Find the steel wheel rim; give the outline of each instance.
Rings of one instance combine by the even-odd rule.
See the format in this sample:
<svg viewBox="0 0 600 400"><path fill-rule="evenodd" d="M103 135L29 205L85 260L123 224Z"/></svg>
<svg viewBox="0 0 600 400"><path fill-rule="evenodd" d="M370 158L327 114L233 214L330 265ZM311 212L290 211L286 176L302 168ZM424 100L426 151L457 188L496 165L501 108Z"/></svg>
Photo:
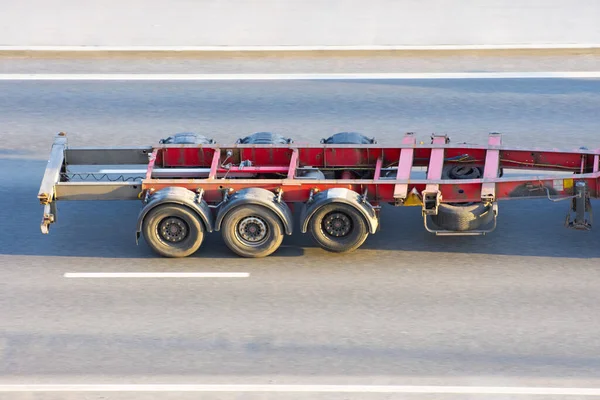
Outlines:
<svg viewBox="0 0 600 400"><path fill-rule="evenodd" d="M188 237L189 233L189 227L187 223L180 218L176 217L169 217L162 220L159 224L158 229L158 233L161 239L169 243L178 243L184 240Z"/></svg>
<svg viewBox="0 0 600 400"><path fill-rule="evenodd" d="M331 212L325 216L322 223L322 227L325 233L330 236L336 238L343 237L347 236L351 232L353 227L351 218L344 213L340 212Z"/></svg>
<svg viewBox="0 0 600 400"><path fill-rule="evenodd" d="M268 232L269 232L267 223L261 218L257 216L251 216L243 218L237 225L236 232L237 239L248 246L256 247L261 245L268 240Z"/></svg>

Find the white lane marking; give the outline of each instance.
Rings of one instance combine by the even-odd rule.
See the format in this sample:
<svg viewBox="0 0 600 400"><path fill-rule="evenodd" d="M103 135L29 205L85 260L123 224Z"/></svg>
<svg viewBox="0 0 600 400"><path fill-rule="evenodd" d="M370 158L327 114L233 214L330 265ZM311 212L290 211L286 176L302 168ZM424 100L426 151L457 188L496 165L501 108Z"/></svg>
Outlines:
<svg viewBox="0 0 600 400"><path fill-rule="evenodd" d="M58 74L37 73L25 74L21 73L7 74L0 74L0 80L5 81L130 81L237 81L241 80L252 81L313 80L404 80L427 79L519 79L562 78L600 78L600 71L550 71L548 72L466 72L444 73L270 73L194 74L151 74L141 73L137 74L125 73L103 74L98 73L82 74Z"/></svg>
<svg viewBox="0 0 600 400"><path fill-rule="evenodd" d="M72 273L65 273L64 278L245 278L251 275L248 273L220 272L206 273L208 272L162 272L150 273L146 272L142 273L131 273L123 272L115 273L111 272L95 273L79 273L76 272Z"/></svg>
<svg viewBox="0 0 600 400"><path fill-rule="evenodd" d="M405 386L383 385L284 385L250 384L245 385L225 384L218 385L202 384L132 384L128 385L90 384L53 384L47 385L41 384L0 385L0 392L325 392L348 393L409 393L432 394L487 394L534 395L561 395L600 396L600 388L563 388L541 387L508 387L442 386Z"/></svg>
<svg viewBox="0 0 600 400"><path fill-rule="evenodd" d="M225 46L101 46L86 45L62 46L8 46L10 45L0 46L0 51L72 51L76 52L99 51L134 52L143 51L174 52L194 52L215 51L219 52L260 51L345 51L412 50L496 50L541 49L595 49L600 48L600 43L582 43L560 44L556 43L542 44L527 44L501 44L495 45L489 44L467 45L311 45L287 45Z"/></svg>

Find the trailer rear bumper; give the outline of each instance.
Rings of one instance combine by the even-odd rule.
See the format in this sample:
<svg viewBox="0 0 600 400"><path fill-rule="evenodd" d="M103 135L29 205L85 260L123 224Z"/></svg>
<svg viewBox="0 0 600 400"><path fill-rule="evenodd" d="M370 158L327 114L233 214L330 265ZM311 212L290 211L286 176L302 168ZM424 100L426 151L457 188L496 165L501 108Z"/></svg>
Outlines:
<svg viewBox="0 0 600 400"><path fill-rule="evenodd" d="M41 232L48 235L50 225L56 221L56 207L54 202L55 196L55 186L60 180L60 176L61 172L64 167L64 154L67 143L66 134L62 132L55 137L48 162L41 184L38 194L38 198L44 209L41 225Z"/></svg>
<svg viewBox="0 0 600 400"><path fill-rule="evenodd" d="M57 221L56 201L91 200L139 200L142 189L142 179L103 182L99 181L72 181L67 175L67 165L109 165L132 164L148 164L148 153L152 151L152 147L120 148L87 148L69 149L66 134L62 131L55 136L45 171L37 197L44 209L40 228L43 234L48 234L50 225Z"/></svg>

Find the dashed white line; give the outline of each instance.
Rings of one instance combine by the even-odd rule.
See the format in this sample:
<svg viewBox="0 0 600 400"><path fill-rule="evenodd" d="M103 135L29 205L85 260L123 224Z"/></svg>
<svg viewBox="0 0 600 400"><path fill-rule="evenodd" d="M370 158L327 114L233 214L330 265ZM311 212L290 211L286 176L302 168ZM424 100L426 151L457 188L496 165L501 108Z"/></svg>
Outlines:
<svg viewBox="0 0 600 400"><path fill-rule="evenodd" d="M66 278L246 278L250 276L250 273L240 272L152 272L100 272L94 273L84 272L70 272L63 275Z"/></svg>
<svg viewBox="0 0 600 400"><path fill-rule="evenodd" d="M0 74L0 80L5 81L276 81L299 80L417 80L446 79L450 80L459 79L544 79L567 78L600 78L600 71L547 71L545 72L467 72L431 73L256 73L208 74L181 74L175 73L153 74L141 73L137 74L127 73L90 73L72 74L24 73Z"/></svg>
<svg viewBox="0 0 600 400"><path fill-rule="evenodd" d="M0 392L292 392L297 393L301 392L358 393L397 393L430 394L483 394L488 395L492 394L515 395L555 395L600 396L600 388L564 388L542 387L497 387L475 386L405 386L383 385L301 385L235 384L216 385L204 384L132 384L128 385L90 384L56 384L52 385L36 384L24 385L0 385Z"/></svg>

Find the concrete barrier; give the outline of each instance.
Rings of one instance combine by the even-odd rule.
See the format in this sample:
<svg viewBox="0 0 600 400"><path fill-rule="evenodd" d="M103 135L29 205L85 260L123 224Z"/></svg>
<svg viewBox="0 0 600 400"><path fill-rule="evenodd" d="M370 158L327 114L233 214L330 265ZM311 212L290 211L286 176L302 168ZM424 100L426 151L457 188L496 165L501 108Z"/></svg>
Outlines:
<svg viewBox="0 0 600 400"><path fill-rule="evenodd" d="M194 49L226 47L235 49L252 48L349 48L368 49L373 48L500 47L597 47L600 42L600 1L595 0L347 0L104 0L95 2L76 0L20 0L4 2L0 18L0 45L4 48L34 48L38 46L94 46L120 48L143 46L149 49L178 47Z"/></svg>

